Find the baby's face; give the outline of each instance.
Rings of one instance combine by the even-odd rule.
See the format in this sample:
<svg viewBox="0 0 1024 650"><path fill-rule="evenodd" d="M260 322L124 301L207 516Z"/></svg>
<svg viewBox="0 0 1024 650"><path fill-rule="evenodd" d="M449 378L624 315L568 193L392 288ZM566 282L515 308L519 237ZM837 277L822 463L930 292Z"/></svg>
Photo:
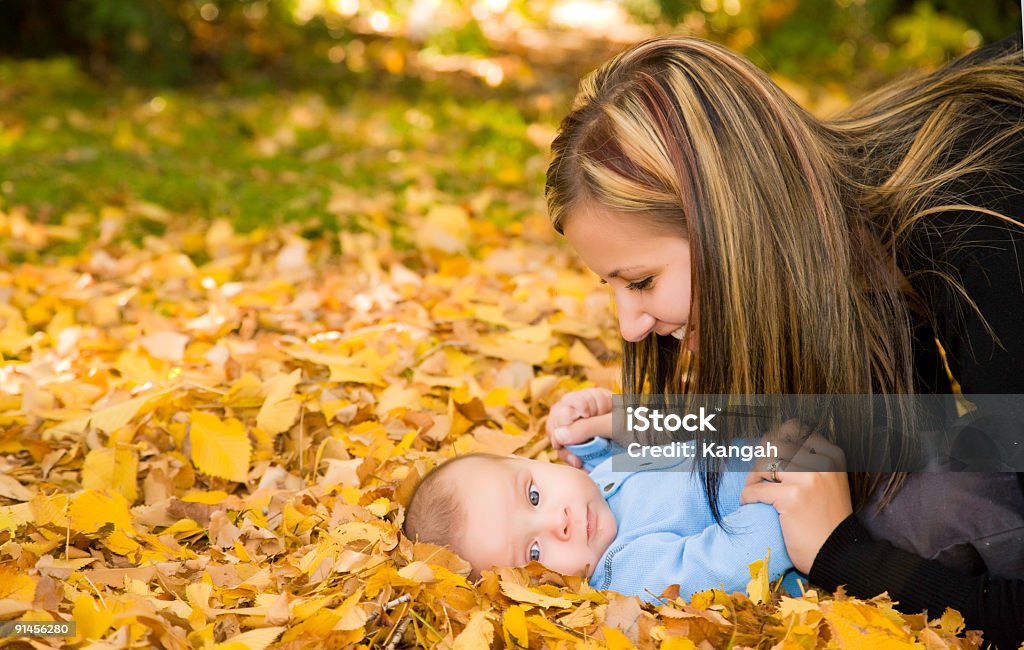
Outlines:
<svg viewBox="0 0 1024 650"><path fill-rule="evenodd" d="M562 574L589 576L593 573L596 563L614 539L618 528L614 517L596 485L585 472L568 466L521 458L467 458L454 467L449 479L454 480L466 518L459 544L460 552L477 573L493 566L523 566L533 559Z"/></svg>

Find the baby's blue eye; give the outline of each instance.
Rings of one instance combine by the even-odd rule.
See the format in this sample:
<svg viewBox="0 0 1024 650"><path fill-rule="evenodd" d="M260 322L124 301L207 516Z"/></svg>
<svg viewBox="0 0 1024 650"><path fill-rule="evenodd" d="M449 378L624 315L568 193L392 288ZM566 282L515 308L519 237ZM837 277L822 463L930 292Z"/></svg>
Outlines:
<svg viewBox="0 0 1024 650"><path fill-rule="evenodd" d="M529 548L529 559L532 561L540 561L541 556L539 546L536 542Z"/></svg>
<svg viewBox="0 0 1024 650"><path fill-rule="evenodd" d="M540 499L540 495L538 490L531 484L528 491L528 498L530 502L533 506L538 506Z"/></svg>

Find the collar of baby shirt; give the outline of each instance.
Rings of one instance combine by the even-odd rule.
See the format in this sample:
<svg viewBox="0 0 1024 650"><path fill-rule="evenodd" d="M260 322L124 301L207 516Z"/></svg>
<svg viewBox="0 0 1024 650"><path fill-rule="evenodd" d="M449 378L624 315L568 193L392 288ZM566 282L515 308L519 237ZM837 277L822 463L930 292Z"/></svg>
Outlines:
<svg viewBox="0 0 1024 650"><path fill-rule="evenodd" d="M671 471L689 471L692 467L692 458L684 457L658 456L649 456L645 457L635 456L628 450L613 444L613 451L589 472L591 478L598 486L606 501L616 494L626 480L630 477L642 472Z"/></svg>

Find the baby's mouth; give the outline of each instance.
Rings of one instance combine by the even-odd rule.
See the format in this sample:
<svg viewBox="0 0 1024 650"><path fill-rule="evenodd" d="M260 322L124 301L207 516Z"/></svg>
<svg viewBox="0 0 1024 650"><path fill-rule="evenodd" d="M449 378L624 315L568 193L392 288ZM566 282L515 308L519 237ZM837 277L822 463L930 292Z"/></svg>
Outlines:
<svg viewBox="0 0 1024 650"><path fill-rule="evenodd" d="M593 529L592 512L590 507L588 503L586 514L586 540L589 544L593 533Z"/></svg>

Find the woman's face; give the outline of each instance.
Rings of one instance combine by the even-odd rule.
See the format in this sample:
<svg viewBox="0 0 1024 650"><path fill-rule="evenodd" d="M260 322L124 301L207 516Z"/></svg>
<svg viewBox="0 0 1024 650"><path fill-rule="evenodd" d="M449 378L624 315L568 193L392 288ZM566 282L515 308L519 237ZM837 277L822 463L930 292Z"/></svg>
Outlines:
<svg viewBox="0 0 1024 650"><path fill-rule="evenodd" d="M598 209L580 210L568 218L564 230L566 238L585 264L613 288L621 335L626 340L636 342L650 334L671 335L685 341L691 351L696 351L697 340L695 331L687 333L691 318L691 272L690 249L687 240L676 235L659 233L640 219Z"/></svg>

